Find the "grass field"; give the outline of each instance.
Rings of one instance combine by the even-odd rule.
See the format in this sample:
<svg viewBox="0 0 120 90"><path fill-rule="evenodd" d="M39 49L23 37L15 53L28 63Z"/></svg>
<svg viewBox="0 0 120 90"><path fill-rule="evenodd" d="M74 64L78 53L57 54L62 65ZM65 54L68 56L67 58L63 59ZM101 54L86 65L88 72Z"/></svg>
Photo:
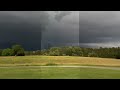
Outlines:
<svg viewBox="0 0 120 90"><path fill-rule="evenodd" d="M24 66L26 67L14 67L0 68L0 79L120 79L120 70L115 70L101 69L85 68L54 68L56 67L52 68L49 68L45 67L47 68L35 67L28 67Z"/></svg>
<svg viewBox="0 0 120 90"><path fill-rule="evenodd" d="M119 59L115 59L101 58L84 57L80 57L68 56L24 56L22 57L0 57L0 66L32 66L47 65L93 65L98 66L96 65L103 66L118 66L119 68L120 64L120 60Z"/></svg>
<svg viewBox="0 0 120 90"><path fill-rule="evenodd" d="M120 60L114 59L99 58L81 57L60 56L25 56L23 57L0 57L0 79L36 79L105 79L120 79ZM86 67L88 68L76 67L42 67L42 65L47 66L55 66L53 65L60 66L71 66L69 65L76 66L94 66L98 67L99 66L112 67L112 68L116 67L119 69L112 70L114 69L100 68L94 68Z"/></svg>

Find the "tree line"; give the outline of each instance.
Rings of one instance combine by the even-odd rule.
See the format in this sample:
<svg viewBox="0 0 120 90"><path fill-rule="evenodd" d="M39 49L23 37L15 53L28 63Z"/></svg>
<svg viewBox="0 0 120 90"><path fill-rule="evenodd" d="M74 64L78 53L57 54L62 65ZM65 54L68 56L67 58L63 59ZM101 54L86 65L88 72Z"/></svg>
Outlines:
<svg viewBox="0 0 120 90"><path fill-rule="evenodd" d="M40 55L55 56L76 56L89 57L93 57L108 58L115 58L120 59L120 47L105 48L99 47L101 48L84 48L73 46L69 46L67 47L53 47L49 49L40 50L32 51L25 51L25 55Z"/></svg>
<svg viewBox="0 0 120 90"><path fill-rule="evenodd" d="M46 49L33 51L25 51L23 47L20 45L14 45L10 48L5 49L1 50L0 51L0 56L18 56L33 55L39 55L54 56L76 56L89 57L93 57L108 58L115 58L120 59L120 47L105 48L99 47L101 48L83 48L75 46L58 47L51 47L50 49Z"/></svg>

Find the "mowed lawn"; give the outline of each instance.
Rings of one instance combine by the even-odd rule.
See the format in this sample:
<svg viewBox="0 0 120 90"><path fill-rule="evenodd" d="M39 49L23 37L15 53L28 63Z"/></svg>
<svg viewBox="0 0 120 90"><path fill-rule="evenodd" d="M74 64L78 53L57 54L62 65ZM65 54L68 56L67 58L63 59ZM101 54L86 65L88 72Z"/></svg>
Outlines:
<svg viewBox="0 0 120 90"><path fill-rule="evenodd" d="M42 68L44 67L37 67L39 66L35 67L24 66L22 67L4 67L0 68L0 79L120 79L120 70L116 70L102 69L84 68L68 68L52 67L50 68L46 67Z"/></svg>
<svg viewBox="0 0 120 90"><path fill-rule="evenodd" d="M28 56L16 57L12 56L14 57L0 57L0 66L32 66L47 65L51 64L55 65L53 64L58 65L93 65L98 66L96 65L103 66L118 66L119 68L120 64L120 59L116 59L102 58L85 57L81 57L69 56Z"/></svg>
<svg viewBox="0 0 120 90"><path fill-rule="evenodd" d="M65 56L23 56L21 57L0 57L0 79L120 79L120 61L119 59L98 58L84 57ZM88 68L78 67L42 67L42 65L47 66L51 66L55 65L60 66L96 66L96 67L101 66L111 67L111 66L114 68L114 67L118 67L119 69L115 69L100 68L94 68L86 67Z"/></svg>

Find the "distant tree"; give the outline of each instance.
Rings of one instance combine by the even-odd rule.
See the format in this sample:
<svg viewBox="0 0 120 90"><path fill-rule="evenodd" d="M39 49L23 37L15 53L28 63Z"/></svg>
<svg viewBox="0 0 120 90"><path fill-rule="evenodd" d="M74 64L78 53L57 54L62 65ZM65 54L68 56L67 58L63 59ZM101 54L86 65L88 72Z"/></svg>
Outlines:
<svg viewBox="0 0 120 90"><path fill-rule="evenodd" d="M53 47L49 49L40 50L32 51L25 51L25 54L28 55L44 55L59 56L78 56L89 57L93 57L108 58L115 58L120 59L120 47L116 48L115 47L109 48L102 48L104 47L96 48L84 48L73 46L66 46L64 47ZM22 47L18 45L14 46L11 48L15 51L15 55L25 55L23 54L24 50L25 49L21 49Z"/></svg>
<svg viewBox="0 0 120 90"><path fill-rule="evenodd" d="M35 53L35 55L41 55L41 50L37 50Z"/></svg>
<svg viewBox="0 0 120 90"><path fill-rule="evenodd" d="M57 47L52 47L51 49L50 47L49 54L49 55L54 56L61 56L62 54L61 55L62 51L61 53L61 48Z"/></svg>
<svg viewBox="0 0 120 90"><path fill-rule="evenodd" d="M24 49L22 49L18 51L17 52L16 56L25 56Z"/></svg>
<svg viewBox="0 0 120 90"><path fill-rule="evenodd" d="M33 52L31 51L25 51L25 53L24 51L25 55L33 55Z"/></svg>
<svg viewBox="0 0 120 90"><path fill-rule="evenodd" d="M24 50L21 45L13 45L12 48L14 52L14 55L17 56L24 56L25 55Z"/></svg>
<svg viewBox="0 0 120 90"><path fill-rule="evenodd" d="M41 55L49 55L49 50L44 49L42 50L41 51Z"/></svg>
<svg viewBox="0 0 120 90"><path fill-rule="evenodd" d="M8 49L4 49L2 52L2 56L14 56L14 52L13 49L7 48Z"/></svg>
<svg viewBox="0 0 120 90"><path fill-rule="evenodd" d="M2 51L4 50L0 49L0 56L2 56Z"/></svg>
<svg viewBox="0 0 120 90"><path fill-rule="evenodd" d="M88 54L88 57L97 57L97 56L95 52L92 52Z"/></svg>
<svg viewBox="0 0 120 90"><path fill-rule="evenodd" d="M116 60L117 59L120 59L120 51L117 51L115 55Z"/></svg>
<svg viewBox="0 0 120 90"><path fill-rule="evenodd" d="M80 47L72 47L72 56L82 56L82 51Z"/></svg>

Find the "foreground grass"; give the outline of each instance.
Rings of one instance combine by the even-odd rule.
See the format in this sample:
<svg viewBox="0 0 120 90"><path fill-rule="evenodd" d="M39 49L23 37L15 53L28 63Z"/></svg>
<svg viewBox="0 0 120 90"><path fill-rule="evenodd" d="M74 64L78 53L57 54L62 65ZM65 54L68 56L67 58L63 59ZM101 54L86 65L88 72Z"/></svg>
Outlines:
<svg viewBox="0 0 120 90"><path fill-rule="evenodd" d="M70 65L75 66L79 65L96 66L115 67L120 67L120 60L116 59L98 58L82 57L66 56L28 56L18 57L12 56L14 57L0 57L0 79L105 79L120 79L120 69L118 70L112 70L104 68L105 69L95 68L89 68L71 67L39 67L43 65L48 66L65 66Z"/></svg>
<svg viewBox="0 0 120 90"><path fill-rule="evenodd" d="M64 68L56 67L58 68L52 67L50 68L46 67L42 68L44 67L35 67L24 66L20 67L1 67L0 70L0 79L120 79L120 70L112 70L104 69L82 68Z"/></svg>
<svg viewBox="0 0 120 90"><path fill-rule="evenodd" d="M14 57L0 57L0 66L33 66L48 65L86 65L93 66L91 65L98 66L113 66L120 67L120 60L118 59L101 58L83 57L67 56L30 56L16 57L12 56Z"/></svg>

